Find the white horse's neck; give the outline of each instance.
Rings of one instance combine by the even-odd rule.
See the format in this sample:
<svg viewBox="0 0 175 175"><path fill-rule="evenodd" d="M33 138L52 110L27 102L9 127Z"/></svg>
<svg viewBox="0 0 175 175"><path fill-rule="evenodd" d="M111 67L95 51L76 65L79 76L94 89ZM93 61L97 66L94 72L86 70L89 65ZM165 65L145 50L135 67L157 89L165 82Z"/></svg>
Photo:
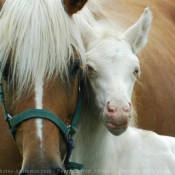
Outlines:
<svg viewBox="0 0 175 175"><path fill-rule="evenodd" d="M86 165L83 171L75 172L70 173L73 175L83 175L87 170L89 174L98 175L118 175L122 172L128 175L130 175L132 171L134 175L138 175L146 173L151 175L155 174L154 171L163 171L167 170L167 175L172 175L174 170L175 164L175 139L171 137L164 136L160 136L153 132L130 127L122 134L119 136L114 136L108 131L99 117L100 116L100 112L95 105L94 100L94 96L91 90L89 89L87 89L91 91L87 93L90 94L89 98L85 97L80 121L79 122L78 130L75 137L75 148L72 155L72 161ZM167 161L165 162L165 158Z"/></svg>
<svg viewBox="0 0 175 175"><path fill-rule="evenodd" d="M82 163L87 166L86 167L85 169L96 169L100 169L104 166L110 168L110 163L108 166L105 159L105 157L110 155L111 151L107 149L111 149L114 144L113 138L114 136L109 132L100 119L100 112L94 102L94 95L90 88L88 88L88 95L90 96L85 95L85 99L84 99L82 112L78 127L78 130L75 137L75 144L74 142L75 147L72 158L72 159L77 162ZM115 144L114 151L116 150L116 145ZM94 161L96 161L95 165ZM93 156L94 158L91 157Z"/></svg>
<svg viewBox="0 0 175 175"><path fill-rule="evenodd" d="M78 126L78 131L76 135L76 140L80 140L81 136L84 141L85 139L84 144L89 144L88 142L95 138L93 137L96 136L96 138L104 138L104 134L107 133L109 132L101 121L99 115L100 117L100 112L98 108L95 104L94 101L95 101L93 92L92 91L89 86L86 90L89 93L85 93L85 97L83 102L83 106L81 114L81 117ZM103 134L101 134L102 132Z"/></svg>

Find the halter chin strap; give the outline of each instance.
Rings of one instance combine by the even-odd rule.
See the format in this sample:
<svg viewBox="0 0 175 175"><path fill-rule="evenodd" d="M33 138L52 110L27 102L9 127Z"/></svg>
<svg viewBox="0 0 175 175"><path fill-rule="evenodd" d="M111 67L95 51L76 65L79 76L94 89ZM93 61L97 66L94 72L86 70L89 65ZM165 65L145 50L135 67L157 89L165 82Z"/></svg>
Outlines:
<svg viewBox="0 0 175 175"><path fill-rule="evenodd" d="M9 115L6 109L4 94L3 86L1 82L0 85L0 91L1 101L3 105L4 111L5 120L8 124L9 130L12 135L15 141L15 127L19 124L26 120L34 118L40 118L49 120L55 124L61 131L66 139L68 147L66 157L64 163L66 170L75 169L81 170L84 166L83 164L79 164L74 162L70 162L69 160L71 156L72 151L74 147L73 144L73 135L76 133L77 129L76 129L80 116L81 109L82 105L83 95L83 89L80 89L83 87L79 87L78 101L71 125L67 126L65 125L59 117L50 111L43 109L33 109L27 110L14 116L13 117Z"/></svg>

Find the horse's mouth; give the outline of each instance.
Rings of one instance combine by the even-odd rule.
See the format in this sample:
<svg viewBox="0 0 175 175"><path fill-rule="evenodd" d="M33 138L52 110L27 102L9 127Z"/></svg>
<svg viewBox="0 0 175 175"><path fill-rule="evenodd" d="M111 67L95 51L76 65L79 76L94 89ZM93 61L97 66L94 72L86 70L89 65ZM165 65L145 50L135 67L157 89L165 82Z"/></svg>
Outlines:
<svg viewBox="0 0 175 175"><path fill-rule="evenodd" d="M106 121L106 123L107 127L113 130L127 129L128 125L129 127L129 121L128 123L123 125L121 124L122 125L117 125L112 122L113 121L108 122L110 121Z"/></svg>

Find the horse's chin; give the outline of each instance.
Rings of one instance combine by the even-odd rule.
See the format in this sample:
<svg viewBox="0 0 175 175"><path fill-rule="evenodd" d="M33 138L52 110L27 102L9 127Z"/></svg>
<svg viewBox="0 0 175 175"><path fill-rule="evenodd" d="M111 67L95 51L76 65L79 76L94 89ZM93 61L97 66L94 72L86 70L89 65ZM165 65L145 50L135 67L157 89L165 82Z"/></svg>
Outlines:
<svg viewBox="0 0 175 175"><path fill-rule="evenodd" d="M114 136L118 136L124 133L127 129L128 128L116 129L107 128L111 134L116 135Z"/></svg>
<svg viewBox="0 0 175 175"><path fill-rule="evenodd" d="M121 125L117 126L112 124L113 123L105 122L105 125L110 133L116 136L118 136L122 134L127 130L129 123L127 125L123 126Z"/></svg>

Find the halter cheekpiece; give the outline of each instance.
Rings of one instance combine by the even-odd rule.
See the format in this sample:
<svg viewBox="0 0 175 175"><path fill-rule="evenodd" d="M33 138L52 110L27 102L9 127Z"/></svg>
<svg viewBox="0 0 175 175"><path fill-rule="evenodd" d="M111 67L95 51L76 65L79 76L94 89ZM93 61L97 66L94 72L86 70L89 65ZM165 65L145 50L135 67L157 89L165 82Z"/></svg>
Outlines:
<svg viewBox="0 0 175 175"><path fill-rule="evenodd" d="M76 133L77 129L76 129L80 116L81 109L82 105L83 96L83 92L82 81L81 83L79 78L79 87L78 100L77 104L73 117L72 123L68 126L65 125L59 117L50 111L49 110L41 109L30 109L18 114L14 116L9 115L6 108L5 101L3 85L1 79L0 88L0 94L2 105L3 105L5 120L8 124L8 127L11 134L15 141L15 127L19 124L26 120L33 118L40 118L49 120L55 124L61 131L65 138L67 143L67 152L66 157L64 161L64 165L66 169L67 170L76 169L80 170L83 169L84 165L69 161L73 148L74 148L73 143L73 135Z"/></svg>

